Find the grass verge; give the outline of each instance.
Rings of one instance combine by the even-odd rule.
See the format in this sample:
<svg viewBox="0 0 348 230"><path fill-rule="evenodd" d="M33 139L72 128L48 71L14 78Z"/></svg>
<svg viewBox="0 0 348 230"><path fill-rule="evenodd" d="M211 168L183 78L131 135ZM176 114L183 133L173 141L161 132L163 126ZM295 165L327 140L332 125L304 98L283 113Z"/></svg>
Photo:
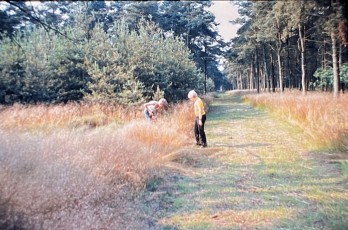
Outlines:
<svg viewBox="0 0 348 230"><path fill-rule="evenodd" d="M159 225L164 229L300 229L345 229L348 224L348 196L347 179L339 164L332 162L325 154L312 153L307 150L303 142L305 135L301 130L293 128L289 123L276 120L265 112L243 103L240 95L234 95L222 94L211 106L207 117L206 130L209 148L204 150L193 148L184 152L188 159L196 156L194 165L186 164L181 171L178 166L179 176L174 180L165 182L150 194L157 194L156 198L148 200L153 208L157 203L167 204L167 208L152 214L159 219ZM150 198L148 193L144 199Z"/></svg>

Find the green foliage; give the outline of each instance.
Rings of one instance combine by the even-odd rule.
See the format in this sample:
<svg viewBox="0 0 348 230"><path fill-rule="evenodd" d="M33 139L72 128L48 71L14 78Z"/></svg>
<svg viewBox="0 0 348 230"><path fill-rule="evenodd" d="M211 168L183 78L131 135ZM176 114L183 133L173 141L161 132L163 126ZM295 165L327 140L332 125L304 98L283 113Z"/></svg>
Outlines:
<svg viewBox="0 0 348 230"><path fill-rule="evenodd" d="M92 80L88 84L88 90L84 96L85 99L95 101L118 101L118 92L122 92L122 84L127 78L131 78L132 74L122 63L122 54L117 51L109 40L108 36L100 26L96 26L92 31L90 40L86 44L86 55L84 65Z"/></svg>
<svg viewBox="0 0 348 230"><path fill-rule="evenodd" d="M333 85L333 71L332 67L329 67L325 69L321 68L318 68L313 75L314 76L318 78L319 78L318 85L322 88L328 89L332 89ZM346 63L342 65L340 69L340 81L341 83L348 84L348 64Z"/></svg>
<svg viewBox="0 0 348 230"><path fill-rule="evenodd" d="M341 66L340 71L340 81L346 84L348 84L348 63L345 63Z"/></svg>
<svg viewBox="0 0 348 230"><path fill-rule="evenodd" d="M319 78L318 85L322 88L332 88L333 84L333 71L331 67L330 67L326 69L320 68L319 67L313 75L314 76L318 78Z"/></svg>
<svg viewBox="0 0 348 230"><path fill-rule="evenodd" d="M93 23L93 27L89 26L93 18L85 20L87 14L76 9L74 17L74 24L66 27L63 36L55 31L34 27L30 30L23 32L18 32L15 41L5 38L0 41L1 56L0 69L2 76L0 80L0 103L27 102L65 102L71 100L109 101L127 105L138 105L150 98L165 97L170 101L175 101L186 99L187 92L192 89L199 90L203 88L203 76L192 59L192 55L182 38L164 32L153 22L141 18L135 29L129 26L125 20L116 21L112 24L108 23L107 30L103 23ZM84 7L80 3L77 7Z"/></svg>
<svg viewBox="0 0 348 230"><path fill-rule="evenodd" d="M117 94L118 98L116 101L117 102L121 104L128 105L128 106L137 105L143 104L145 101L145 99L143 95L144 89L143 91L144 86L142 82L132 79L128 79L122 86L122 91Z"/></svg>
<svg viewBox="0 0 348 230"><path fill-rule="evenodd" d="M83 88L86 82L84 77L86 74L80 65L83 61L83 56L79 48L74 45L72 41L63 39L52 31L48 32L41 28L34 28L32 32L22 32L17 34L16 43L8 39L3 39L0 43L1 54L0 67L2 75L0 83L2 89L1 103L26 102L43 102L47 101L54 102L61 102L71 100L77 100L83 98L80 89Z"/></svg>
<svg viewBox="0 0 348 230"><path fill-rule="evenodd" d="M147 98L164 97L170 100L178 100L186 98L187 91L198 86L202 75L198 71L194 63L190 58L190 53L180 38L170 37L165 38L164 34L153 22L149 22L142 19L139 23L136 31L129 30L127 23L123 20L114 24L107 35L100 26L95 27L91 34L91 37L86 47L86 56L84 64L91 78L91 82L88 83L88 90L85 94L85 98L91 100L109 100L124 104L139 104L144 102Z"/></svg>
<svg viewBox="0 0 348 230"><path fill-rule="evenodd" d="M214 91L215 87L214 81L210 78L208 78L206 83L207 91L209 92Z"/></svg>
<svg viewBox="0 0 348 230"><path fill-rule="evenodd" d="M154 94L154 95L153 99L157 101L164 97L164 91L160 90L160 88L158 85L157 88Z"/></svg>
<svg viewBox="0 0 348 230"><path fill-rule="evenodd" d="M23 82L25 77L24 62L25 61L23 49L19 46L11 42L10 38L5 38L1 40L0 53L0 69L1 73L0 84L0 102L3 103L8 102L15 99L15 98L20 96Z"/></svg>
<svg viewBox="0 0 348 230"><path fill-rule="evenodd" d="M204 76L198 71L194 62L190 59L191 55L189 50L182 39L177 37L167 36L153 23L141 20L138 26L139 36L134 41L132 48L134 51L136 64L131 63L135 66L134 71L134 76L144 83L149 97L153 97L153 93L158 87L165 92L165 96L171 100L180 100L186 98L187 91L198 86L199 82Z"/></svg>
<svg viewBox="0 0 348 230"><path fill-rule="evenodd" d="M222 50L226 45L218 35L216 25L214 14L207 9L212 5L211 1L165 1L160 6L160 13L161 17L159 21L156 21L164 31L168 31L175 36L182 38L185 44L190 50L192 54L192 58L195 62L198 68L202 71L206 71L207 76L213 79L218 88L223 82L223 77L218 68L217 55L222 55L223 51Z"/></svg>
<svg viewBox="0 0 348 230"><path fill-rule="evenodd" d="M232 82L240 88L255 88L255 77L259 77L261 87L270 90L281 89L280 84L287 88L301 88L302 92L306 91L308 82L311 88L319 85L328 89L332 86L332 80L328 73L317 71L317 75L322 77L318 82L313 82L312 75L320 65L323 68L337 62L332 61L336 54L333 54L332 39L337 39L337 55L341 58L339 63L347 63L346 50L338 47L345 47L346 37L344 19L344 14L347 4L340 1L334 2L317 0L313 1L234 1L239 7L239 18L232 22L241 25L237 32L238 36L232 40L230 55L225 65L226 73Z"/></svg>

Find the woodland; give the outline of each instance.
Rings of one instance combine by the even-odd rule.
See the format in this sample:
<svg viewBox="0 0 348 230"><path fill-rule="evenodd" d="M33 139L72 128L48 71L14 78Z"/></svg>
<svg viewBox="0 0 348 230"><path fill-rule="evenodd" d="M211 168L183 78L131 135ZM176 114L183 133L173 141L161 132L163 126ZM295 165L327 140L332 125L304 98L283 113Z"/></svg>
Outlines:
<svg viewBox="0 0 348 230"><path fill-rule="evenodd" d="M0 229L8 230L19 229L224 229L347 229L348 211L348 101L347 2L342 0L309 0L287 1L229 1L238 8L239 17L230 22L240 26L235 37L226 42L219 33L215 16L209 9L213 1L0 1ZM209 146L203 149L196 145L193 130L195 115L186 94L193 89L202 97L207 114L206 131ZM158 119L150 121L144 119L144 102L167 98L168 108L158 113Z"/></svg>
<svg viewBox="0 0 348 230"><path fill-rule="evenodd" d="M347 52L347 5L344 1L332 0L317 0L313 1L230 1L239 8L240 17L231 23L240 25L237 36L228 42L223 41L217 30L215 16L207 9L214 1L144 1L140 2L126 1L50 1L38 3L27 1L1 1L0 18L0 104L25 103L58 103L72 101L99 101L116 103L125 106L139 105L147 100L164 96L171 102L181 101L186 98L187 91L191 89L204 93L220 89L253 89L274 92L294 89L301 90L304 95L308 90L329 91L336 95L347 88L348 77Z"/></svg>

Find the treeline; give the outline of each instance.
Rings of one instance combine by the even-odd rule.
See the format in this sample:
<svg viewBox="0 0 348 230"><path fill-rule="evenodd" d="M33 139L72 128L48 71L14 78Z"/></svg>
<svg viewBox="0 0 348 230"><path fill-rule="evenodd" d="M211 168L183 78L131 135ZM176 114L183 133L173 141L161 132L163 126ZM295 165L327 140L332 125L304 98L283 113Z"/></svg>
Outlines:
<svg viewBox="0 0 348 230"><path fill-rule="evenodd" d="M6 1L0 15L1 26L0 55L0 103L11 104L15 102L29 103L46 102L63 102L81 100L116 103L126 105L140 104L146 100L165 96L170 102L185 99L189 89L195 89L201 92L212 90L224 83L223 75L217 68L216 54L221 54L222 43L214 27L215 18L207 9L211 2L144 2L109 2L101 1L79 2L44 2L34 8L29 2Z"/></svg>
<svg viewBox="0 0 348 230"><path fill-rule="evenodd" d="M238 36L232 40L232 46L229 53L229 60L225 69L233 88L244 89L252 89L272 91L282 91L286 88L302 90L303 94L308 90L314 90L333 91L336 96L339 91L346 89L348 84L347 18L347 2L335 0L331 1L314 0L306 1L280 1L258 1L238 2L240 17L234 22L242 25L238 32Z"/></svg>

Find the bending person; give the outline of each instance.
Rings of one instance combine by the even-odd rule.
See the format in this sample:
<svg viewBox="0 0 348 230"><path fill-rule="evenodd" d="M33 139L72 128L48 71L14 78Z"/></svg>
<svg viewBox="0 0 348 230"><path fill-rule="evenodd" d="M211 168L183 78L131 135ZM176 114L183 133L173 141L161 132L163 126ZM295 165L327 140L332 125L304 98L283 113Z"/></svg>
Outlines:
<svg viewBox="0 0 348 230"><path fill-rule="evenodd" d="M151 101L149 102L144 104L145 110L144 108L144 113L145 119L150 120L156 120L157 118L158 113L164 109L166 109L168 105L167 100L163 98L158 101Z"/></svg>

